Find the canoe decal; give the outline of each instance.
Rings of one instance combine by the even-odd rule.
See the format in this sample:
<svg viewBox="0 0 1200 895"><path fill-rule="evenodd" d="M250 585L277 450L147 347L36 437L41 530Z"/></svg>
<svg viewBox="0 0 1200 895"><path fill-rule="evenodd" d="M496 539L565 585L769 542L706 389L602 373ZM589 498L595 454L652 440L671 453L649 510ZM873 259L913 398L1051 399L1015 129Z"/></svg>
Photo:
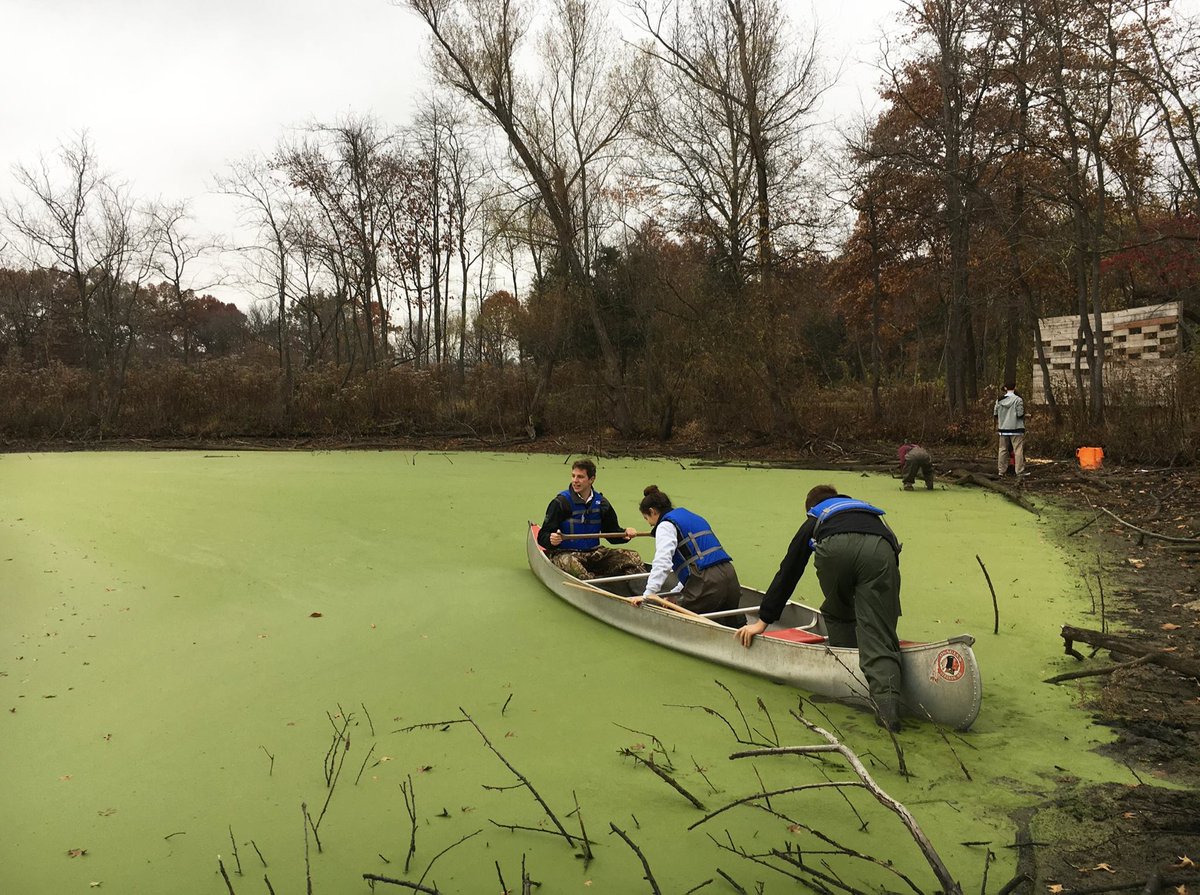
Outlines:
<svg viewBox="0 0 1200 895"><path fill-rule="evenodd" d="M965 671L966 666L962 656L959 652L950 648L941 650L938 654L935 661L934 672L930 679L936 682L940 679L948 682L955 682L962 678Z"/></svg>

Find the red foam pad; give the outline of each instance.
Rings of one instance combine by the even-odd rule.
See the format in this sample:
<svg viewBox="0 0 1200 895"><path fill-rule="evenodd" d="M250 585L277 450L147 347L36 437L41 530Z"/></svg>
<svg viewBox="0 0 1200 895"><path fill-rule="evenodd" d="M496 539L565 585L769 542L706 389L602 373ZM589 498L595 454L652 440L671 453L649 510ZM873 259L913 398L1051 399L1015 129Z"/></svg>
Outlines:
<svg viewBox="0 0 1200 895"><path fill-rule="evenodd" d="M826 642L826 638L811 632L802 630L797 628L791 628L787 629L775 630L765 632L764 636L771 638L800 643L819 644Z"/></svg>

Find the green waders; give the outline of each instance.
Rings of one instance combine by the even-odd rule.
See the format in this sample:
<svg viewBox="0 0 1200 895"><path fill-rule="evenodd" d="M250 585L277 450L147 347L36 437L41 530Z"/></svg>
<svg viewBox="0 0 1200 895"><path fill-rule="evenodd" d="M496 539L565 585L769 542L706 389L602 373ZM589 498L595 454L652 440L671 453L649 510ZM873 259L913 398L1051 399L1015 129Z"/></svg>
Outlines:
<svg viewBox="0 0 1200 895"><path fill-rule="evenodd" d="M831 647L858 647L860 654L859 663L880 716L895 718L899 702L901 679L901 666L897 624L900 613L900 576L896 553L888 541L879 535L842 532L817 541L815 549L815 569L825 599L822 608Z"/></svg>

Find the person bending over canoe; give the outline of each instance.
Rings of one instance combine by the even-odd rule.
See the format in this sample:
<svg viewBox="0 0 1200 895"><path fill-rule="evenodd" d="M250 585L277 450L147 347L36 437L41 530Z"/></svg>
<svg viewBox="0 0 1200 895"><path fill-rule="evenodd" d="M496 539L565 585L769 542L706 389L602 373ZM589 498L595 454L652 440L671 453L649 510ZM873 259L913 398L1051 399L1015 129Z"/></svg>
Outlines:
<svg viewBox="0 0 1200 895"><path fill-rule="evenodd" d="M670 573L674 570L683 588L663 597L683 608L698 613L737 609L740 602L741 590L731 557L724 549L709 523L702 517L682 507L673 507L670 498L653 484L645 488L639 508L646 521L651 525L656 544L655 555L643 595L630 600L638 606L648 597L658 596ZM740 615L719 619L720 623L739 629L745 622L745 616ZM636 535L635 529L627 529L626 533L630 538Z"/></svg>
<svg viewBox="0 0 1200 895"><path fill-rule="evenodd" d="M628 539L619 524L616 511L605 497L593 488L596 472L595 463L589 459L580 459L573 464L571 484L551 500L537 538L539 545L547 551L548 558L558 567L580 579L645 573L644 563L639 553L632 549L613 549L601 545L599 535L603 532L612 534L623 532L618 537L608 537L609 543L627 543Z"/></svg>
<svg viewBox="0 0 1200 895"><path fill-rule="evenodd" d="M765 631L769 624L779 619L811 556L824 598L822 606L830 646L859 648L859 663L876 709L876 722L892 731L898 731L901 663L896 621L901 614L899 561L900 543L881 517L885 511L837 492L832 485L818 485L808 493L805 504L807 513L762 601L758 620L742 627L737 634L743 645L750 648L754 636Z"/></svg>

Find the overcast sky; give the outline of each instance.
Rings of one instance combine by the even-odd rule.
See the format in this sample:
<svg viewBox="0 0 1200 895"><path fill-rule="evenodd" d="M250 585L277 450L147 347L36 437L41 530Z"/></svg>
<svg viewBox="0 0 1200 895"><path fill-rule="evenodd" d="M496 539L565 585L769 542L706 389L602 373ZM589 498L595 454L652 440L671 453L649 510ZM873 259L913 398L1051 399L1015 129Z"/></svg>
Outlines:
<svg viewBox="0 0 1200 895"><path fill-rule="evenodd" d="M0 0L0 31L6 39L0 57L0 202L14 195L13 164L33 164L86 129L103 168L130 183L135 196L173 201L190 198L200 228L228 234L235 220L228 199L210 194L213 177L232 160L270 151L287 129L315 119L329 122L348 112L371 112L390 125L406 124L415 100L426 85L423 25L389 0ZM822 51L832 71L845 63L841 81L825 100L825 118L852 117L873 101L878 38L901 7L901 0L782 0L792 18L806 29L816 20L823 36ZM234 289L224 289L220 297L247 305Z"/></svg>

